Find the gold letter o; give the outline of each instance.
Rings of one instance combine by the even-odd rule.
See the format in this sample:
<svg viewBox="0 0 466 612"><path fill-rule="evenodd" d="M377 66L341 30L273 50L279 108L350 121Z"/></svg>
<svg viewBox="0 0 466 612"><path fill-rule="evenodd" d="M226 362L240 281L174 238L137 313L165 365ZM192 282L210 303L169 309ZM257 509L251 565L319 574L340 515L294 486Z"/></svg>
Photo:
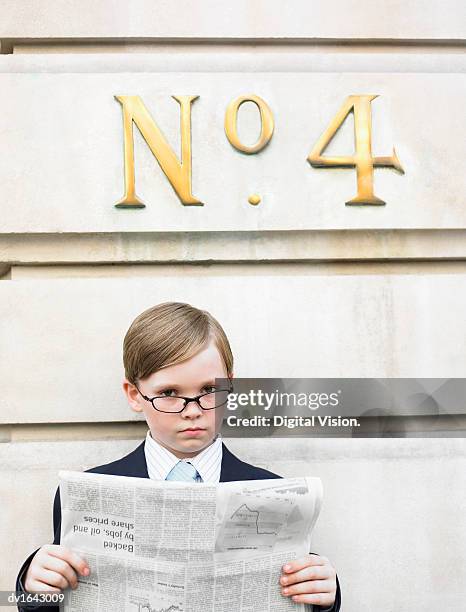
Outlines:
<svg viewBox="0 0 466 612"><path fill-rule="evenodd" d="M269 142L273 134L274 124L272 112L270 108L264 100L258 96L251 94L241 96L230 102L227 108L225 118L225 132L230 144L238 150L247 154L253 154L263 149ZM238 136L237 129L237 116L239 108L245 102L254 102L259 109L261 121L261 131L259 139L254 145L248 146L241 143Z"/></svg>

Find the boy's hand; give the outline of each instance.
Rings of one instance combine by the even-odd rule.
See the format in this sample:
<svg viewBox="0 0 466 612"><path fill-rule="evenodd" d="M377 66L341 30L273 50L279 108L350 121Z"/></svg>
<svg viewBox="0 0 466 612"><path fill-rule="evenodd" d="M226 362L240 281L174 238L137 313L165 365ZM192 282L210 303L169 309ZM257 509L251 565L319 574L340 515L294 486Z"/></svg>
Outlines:
<svg viewBox="0 0 466 612"><path fill-rule="evenodd" d="M76 588L78 584L78 574L85 576L89 575L90 570L85 560L71 550L61 545L44 545L38 551L33 558L26 574L24 585L26 592L48 592L59 593L60 591L69 587Z"/></svg>
<svg viewBox="0 0 466 612"><path fill-rule="evenodd" d="M292 600L298 603L313 604L323 607L331 607L335 601L336 593L336 572L327 558L319 555L310 554L302 558L291 561L285 564L282 568L282 574L280 580L282 596L291 596Z"/></svg>

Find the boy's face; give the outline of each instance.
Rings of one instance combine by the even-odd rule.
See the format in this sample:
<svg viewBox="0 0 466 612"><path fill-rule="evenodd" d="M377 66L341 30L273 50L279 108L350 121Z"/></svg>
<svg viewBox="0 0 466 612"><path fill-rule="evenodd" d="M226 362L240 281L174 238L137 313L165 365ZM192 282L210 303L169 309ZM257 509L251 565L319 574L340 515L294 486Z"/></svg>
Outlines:
<svg viewBox="0 0 466 612"><path fill-rule="evenodd" d="M212 443L221 426L224 407L205 411L195 402L189 402L181 413L163 413L155 410L150 402L146 400L138 393L137 388L125 379L123 383L123 387L131 407L137 412L143 412L153 438L179 458L193 457ZM184 362L163 368L137 383L141 393L150 398L165 395L177 395L192 397L211 391L211 387L215 385L215 378L227 378L226 369L213 339L206 347Z"/></svg>

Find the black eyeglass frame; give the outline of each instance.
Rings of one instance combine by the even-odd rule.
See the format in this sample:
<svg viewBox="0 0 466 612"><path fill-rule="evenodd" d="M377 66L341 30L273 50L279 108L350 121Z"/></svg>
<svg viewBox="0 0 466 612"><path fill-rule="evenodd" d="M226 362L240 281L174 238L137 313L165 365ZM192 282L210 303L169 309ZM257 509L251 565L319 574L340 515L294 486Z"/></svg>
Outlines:
<svg viewBox="0 0 466 612"><path fill-rule="evenodd" d="M200 398L206 395L211 395L220 392L228 391L229 394L233 391L233 387L234 386L230 385L229 389L218 389L213 392L209 392L201 394L195 397L175 396L155 396L151 398L143 394L139 389L137 385L135 386L139 393L145 400L150 402L155 410L162 413L169 414L178 414L184 411L186 407L191 401L195 401L202 411L207 411L219 408L227 403L228 398L221 404L214 406L211 408L205 408L199 403ZM173 411L163 411L156 407L153 400L165 398L169 398L170 397L184 400L184 405L181 410Z"/></svg>

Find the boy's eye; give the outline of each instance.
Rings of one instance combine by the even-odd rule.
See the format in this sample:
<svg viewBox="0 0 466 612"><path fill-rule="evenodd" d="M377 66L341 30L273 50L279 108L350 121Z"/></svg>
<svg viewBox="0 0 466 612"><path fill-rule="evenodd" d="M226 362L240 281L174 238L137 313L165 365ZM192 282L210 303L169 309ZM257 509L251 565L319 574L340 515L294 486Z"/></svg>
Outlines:
<svg viewBox="0 0 466 612"><path fill-rule="evenodd" d="M178 396L178 393L176 389L170 389L167 389L160 391L160 396L170 397L174 397ZM202 389L202 393L209 393L214 392L216 391L216 387L211 385L207 385Z"/></svg>
<svg viewBox="0 0 466 612"><path fill-rule="evenodd" d="M165 396L172 396L172 393L174 394L173 396L176 396L177 394L176 390L172 389L167 389L160 392L160 395Z"/></svg>
<svg viewBox="0 0 466 612"><path fill-rule="evenodd" d="M209 393L214 392L216 391L216 387L211 385L208 385L203 388L204 393Z"/></svg>

